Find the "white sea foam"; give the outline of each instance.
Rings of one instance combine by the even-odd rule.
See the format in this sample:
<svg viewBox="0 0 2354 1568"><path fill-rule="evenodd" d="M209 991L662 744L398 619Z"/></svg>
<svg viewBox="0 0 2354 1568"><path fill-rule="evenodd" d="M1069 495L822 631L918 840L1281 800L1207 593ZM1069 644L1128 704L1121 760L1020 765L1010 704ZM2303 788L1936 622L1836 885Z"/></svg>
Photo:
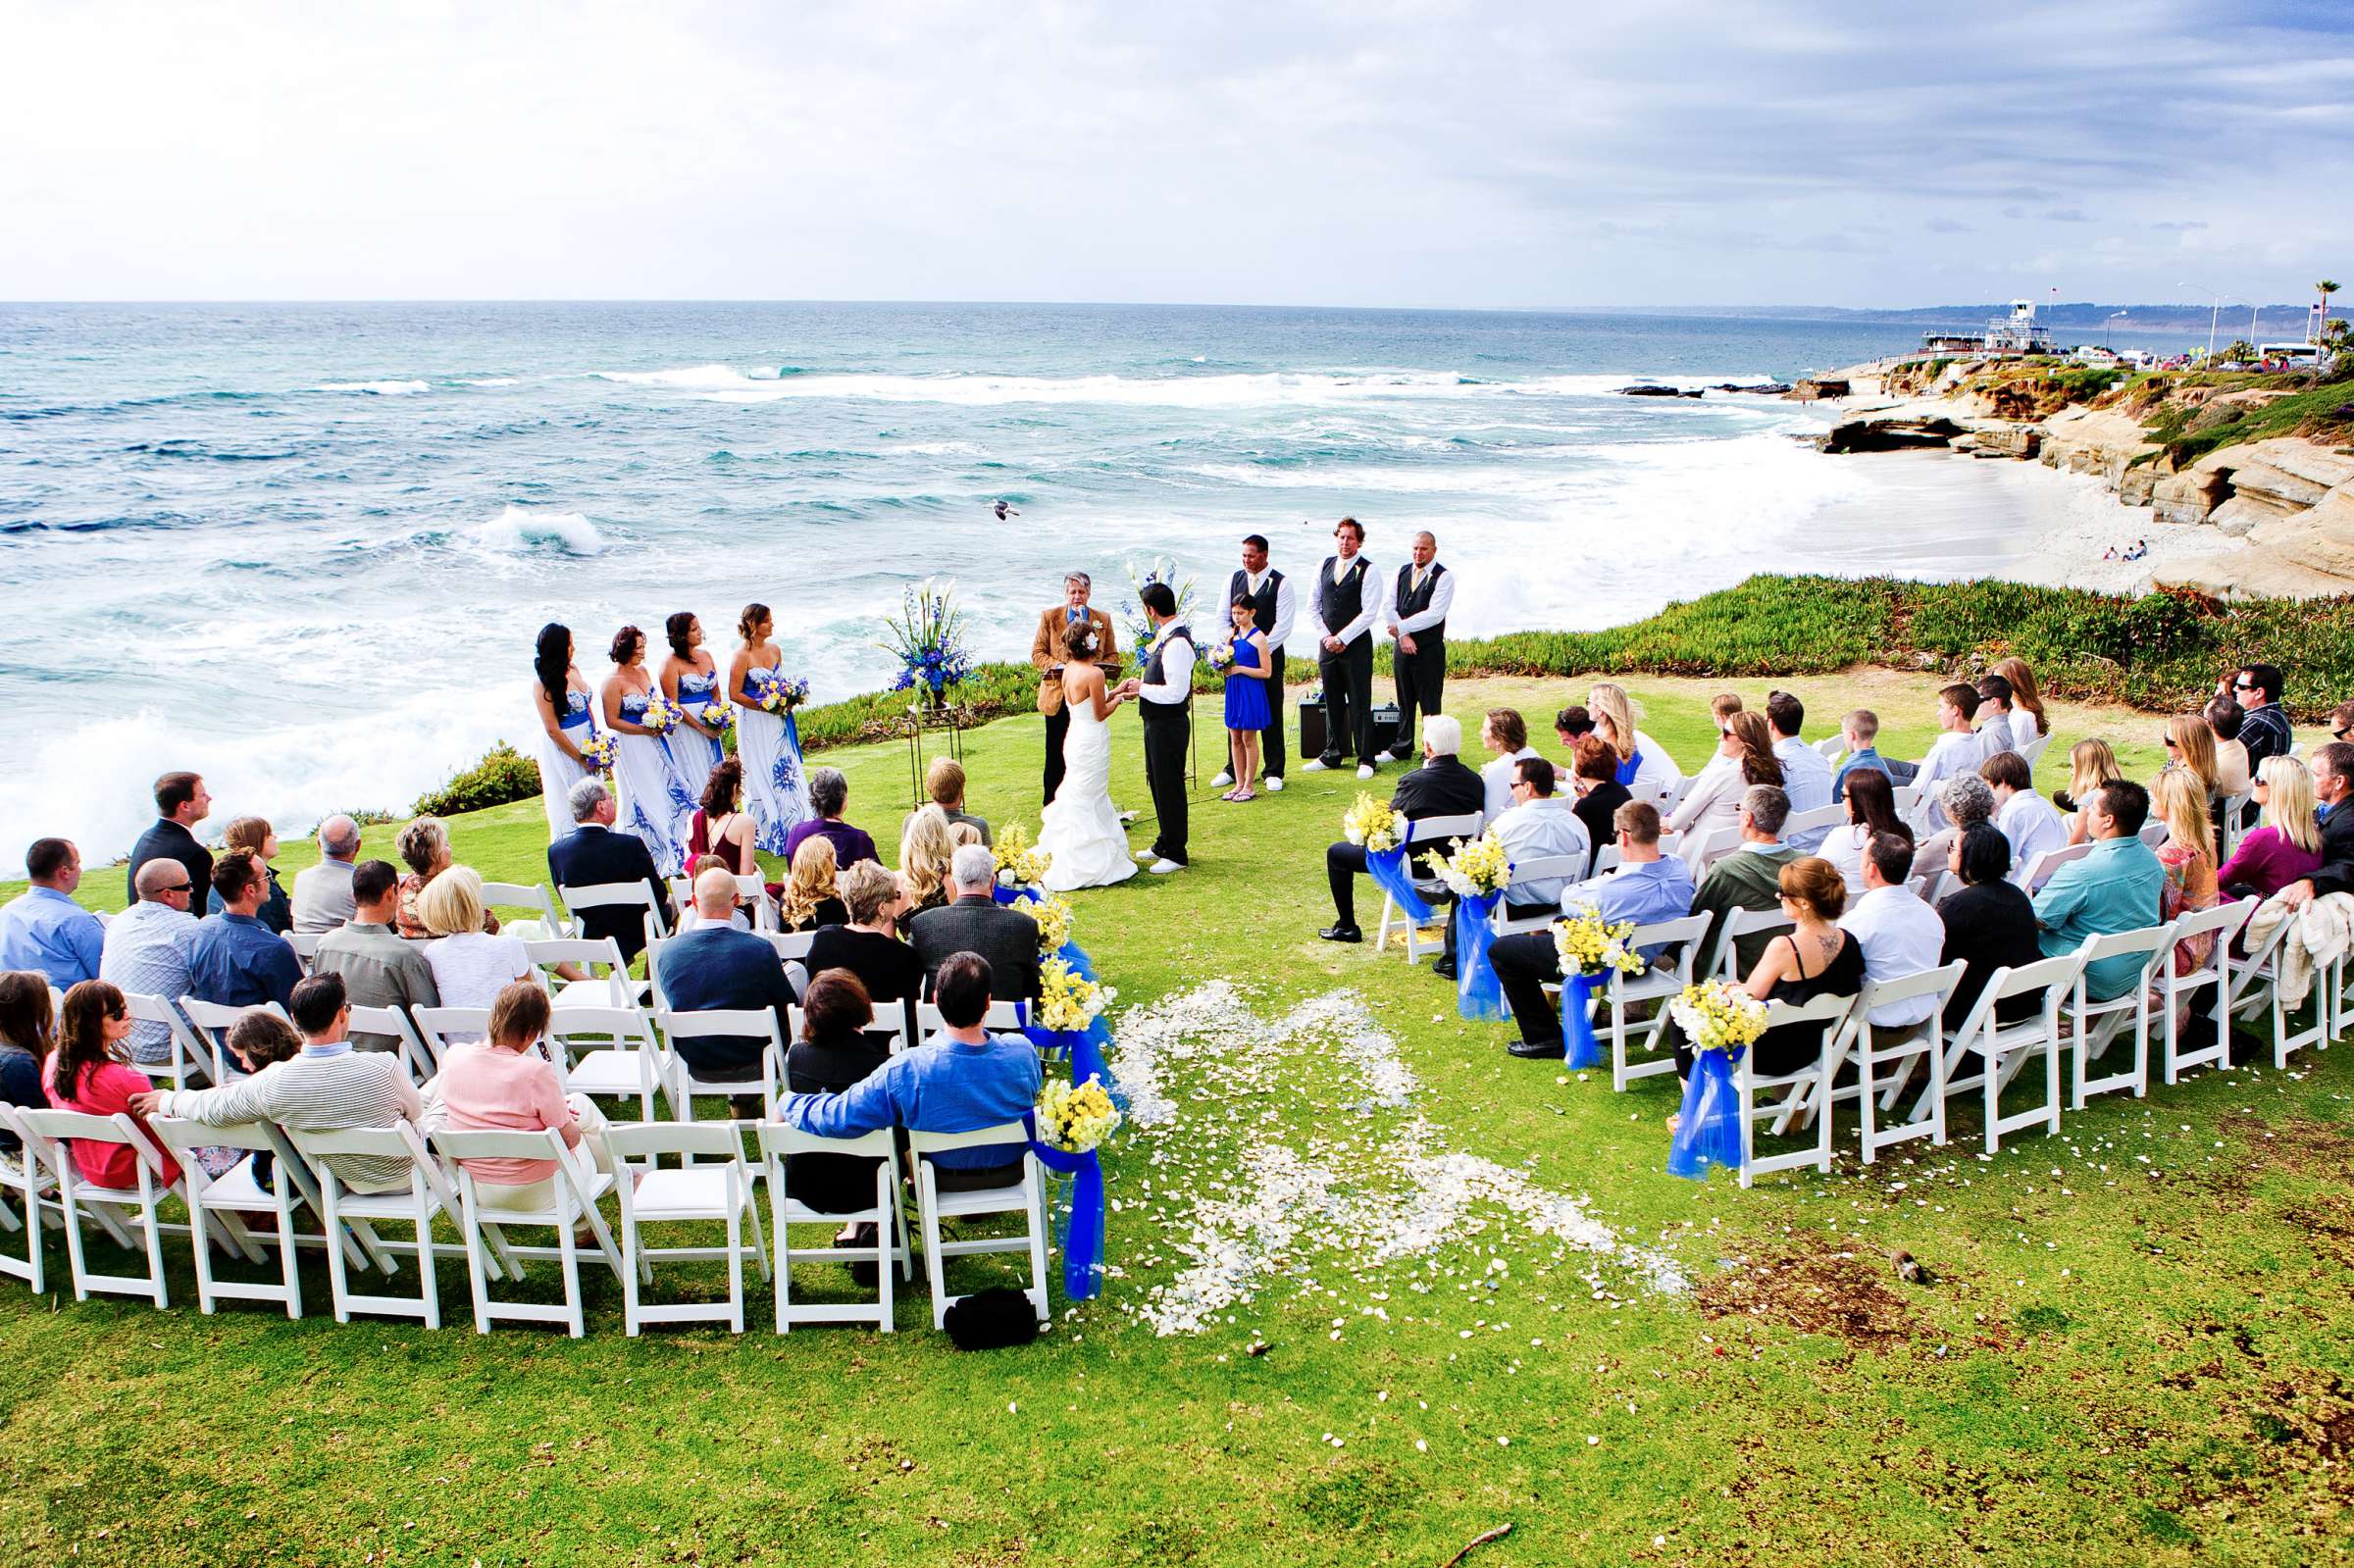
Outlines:
<svg viewBox="0 0 2354 1568"><path fill-rule="evenodd" d="M413 395L430 391L429 383L423 379L387 380L323 383L310 389L318 391L358 393L383 396Z"/></svg>
<svg viewBox="0 0 2354 1568"><path fill-rule="evenodd" d="M595 379L623 384L655 386L691 390L706 390L744 387L754 384L754 378L723 364L715 364L646 372L597 371L590 373Z"/></svg>
<svg viewBox="0 0 2354 1568"><path fill-rule="evenodd" d="M528 553L552 546L575 556L593 556L603 553L607 541L597 526L580 513L568 511L537 511L509 503L496 517L467 528L456 537L477 549L509 554Z"/></svg>
<svg viewBox="0 0 2354 1568"><path fill-rule="evenodd" d="M518 384L521 379L512 377L498 377L483 379L461 379L461 384L487 387L494 387Z"/></svg>

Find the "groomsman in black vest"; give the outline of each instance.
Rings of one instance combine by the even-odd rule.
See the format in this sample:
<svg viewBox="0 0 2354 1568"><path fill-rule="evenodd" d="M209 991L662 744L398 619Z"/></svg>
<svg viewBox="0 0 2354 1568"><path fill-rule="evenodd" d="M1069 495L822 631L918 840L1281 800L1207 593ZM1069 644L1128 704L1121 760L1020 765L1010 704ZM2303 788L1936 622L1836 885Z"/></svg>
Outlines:
<svg viewBox="0 0 2354 1568"><path fill-rule="evenodd" d="M1410 738L1417 733L1417 711L1423 715L1441 714L1446 662L1445 623L1452 601L1455 580L1436 559L1435 535L1425 530L1414 536L1411 561L1399 572L1387 620L1394 641L1393 660L1400 719L1399 739L1388 755L1392 761L1405 761L1413 755Z"/></svg>
<svg viewBox="0 0 2354 1568"><path fill-rule="evenodd" d="M1283 721L1285 661L1284 645L1296 619L1295 591L1283 573L1268 566L1269 548L1266 538L1254 533L1243 540L1242 569L1232 575L1225 606L1242 599L1251 605L1256 630L1265 634L1268 646L1270 726L1261 732L1262 783L1270 792L1282 792L1287 752ZM1231 743L1228 766L1210 783L1220 789L1234 783Z"/></svg>
<svg viewBox="0 0 2354 1568"><path fill-rule="evenodd" d="M1154 633L1151 651L1138 677L1126 683L1139 698L1148 784L1156 819L1156 836L1151 849L1135 854L1155 875L1171 874L1189 865L1186 762L1191 733L1191 687L1197 655L1189 628L1174 623L1177 609L1174 592L1163 582L1148 582L1139 596Z"/></svg>
<svg viewBox="0 0 2354 1568"><path fill-rule="evenodd" d="M1357 778L1371 779L1375 763L1371 708L1373 629L1383 621L1385 584L1361 553L1363 528L1353 518L1343 518L1335 528L1336 555L1327 558L1319 571L1315 603L1320 643L1318 665L1324 695L1327 741L1321 755L1303 764L1305 772L1344 767L1348 748L1353 746L1358 761Z"/></svg>

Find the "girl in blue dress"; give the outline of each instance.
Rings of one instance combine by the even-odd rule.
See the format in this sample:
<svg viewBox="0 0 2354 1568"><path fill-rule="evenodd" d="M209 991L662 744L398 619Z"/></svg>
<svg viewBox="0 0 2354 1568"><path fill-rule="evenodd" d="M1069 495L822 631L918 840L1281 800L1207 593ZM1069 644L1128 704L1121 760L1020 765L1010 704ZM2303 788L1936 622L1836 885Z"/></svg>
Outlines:
<svg viewBox="0 0 2354 1568"><path fill-rule="evenodd" d="M1246 802L1254 799L1254 785L1260 762L1261 733L1269 725L1271 709L1266 676L1269 666L1265 635L1255 628L1251 601L1238 597L1230 608L1232 661L1225 674L1225 723L1230 732L1237 785L1220 798L1230 802Z"/></svg>

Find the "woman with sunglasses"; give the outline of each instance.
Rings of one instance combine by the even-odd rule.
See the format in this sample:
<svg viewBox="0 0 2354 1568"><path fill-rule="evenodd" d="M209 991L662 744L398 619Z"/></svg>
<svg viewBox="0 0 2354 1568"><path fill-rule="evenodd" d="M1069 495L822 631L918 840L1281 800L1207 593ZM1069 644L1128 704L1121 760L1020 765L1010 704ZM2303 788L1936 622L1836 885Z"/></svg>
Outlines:
<svg viewBox="0 0 2354 1568"><path fill-rule="evenodd" d="M2267 899L2291 884L2311 876L2324 861L2311 773L2300 759L2282 756L2268 758L2258 770L2254 786L2255 800L2262 813L2262 825L2249 832L2216 874L2225 897L2234 899L2252 895Z"/></svg>
<svg viewBox="0 0 2354 1568"><path fill-rule="evenodd" d="M124 992L104 981L84 981L65 992L56 1047L49 1063L44 1085L51 1107L104 1117L128 1111L144 1133L147 1121L132 1108L132 1098L155 1087L146 1075L128 1063L127 1043L132 1030ZM138 1156L128 1145L71 1138L69 1144L77 1167L86 1180L109 1189L137 1189ZM163 1153L161 1179L166 1186L179 1180L180 1168L168 1151Z"/></svg>

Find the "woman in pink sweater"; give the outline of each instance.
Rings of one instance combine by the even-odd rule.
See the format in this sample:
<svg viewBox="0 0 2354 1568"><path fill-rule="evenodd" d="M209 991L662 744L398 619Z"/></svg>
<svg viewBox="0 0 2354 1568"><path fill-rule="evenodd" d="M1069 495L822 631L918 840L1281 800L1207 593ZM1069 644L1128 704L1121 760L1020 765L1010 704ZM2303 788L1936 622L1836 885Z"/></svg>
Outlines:
<svg viewBox="0 0 2354 1568"><path fill-rule="evenodd" d="M2262 808L2262 826L2250 832L2217 873L2223 896L2233 900L2251 894L2267 899L2289 885L2310 876L2323 862L2312 776L2303 762L2293 757L2277 756L2265 759L2253 784L2256 801Z"/></svg>
<svg viewBox="0 0 2354 1568"><path fill-rule="evenodd" d="M564 1093L551 1061L537 1049L552 1018L548 995L534 982L517 980L499 992L491 1010L486 1040L452 1049L434 1082L438 1103L437 1124L455 1130L555 1130L585 1177L613 1169L602 1136L606 1120L587 1095ZM483 1207L528 1211L552 1204L555 1160L494 1158L464 1161Z"/></svg>

